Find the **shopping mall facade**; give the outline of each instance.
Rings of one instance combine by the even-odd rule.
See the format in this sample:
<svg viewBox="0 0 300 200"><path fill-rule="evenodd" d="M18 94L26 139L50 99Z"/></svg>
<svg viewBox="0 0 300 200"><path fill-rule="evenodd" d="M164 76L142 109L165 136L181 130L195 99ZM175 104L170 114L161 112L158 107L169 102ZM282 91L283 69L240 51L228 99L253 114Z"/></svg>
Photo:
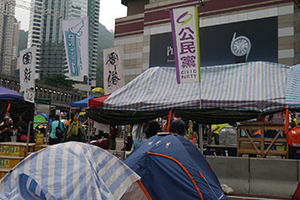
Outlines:
<svg viewBox="0 0 300 200"><path fill-rule="evenodd" d="M175 66L175 62L171 30L169 11L170 9L189 6L199 6L200 43L200 52L201 66L207 66L228 64L255 61L266 61L290 65L300 64L300 0L245 0L241 1L235 0L207 0L203 1L205 8L203 9L198 0L142 0L138 1L134 0L122 0L122 4L126 5L128 9L127 17L117 19L115 25L115 39L114 46L124 46L124 69L125 83L127 83L146 70L150 67L161 66ZM236 45L243 45L244 51L239 53L234 47Z"/></svg>

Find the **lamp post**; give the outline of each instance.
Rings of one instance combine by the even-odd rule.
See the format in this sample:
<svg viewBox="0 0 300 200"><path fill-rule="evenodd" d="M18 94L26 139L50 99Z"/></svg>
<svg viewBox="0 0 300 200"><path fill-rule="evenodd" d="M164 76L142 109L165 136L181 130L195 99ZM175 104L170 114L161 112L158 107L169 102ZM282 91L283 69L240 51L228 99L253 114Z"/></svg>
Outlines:
<svg viewBox="0 0 300 200"><path fill-rule="evenodd" d="M203 132L202 128L202 124L198 123L198 148L199 148L201 153L203 154L203 136L202 132ZM205 6L202 0L199 0L199 4L198 7L202 9L205 9ZM199 102L200 100L199 106L201 111L202 106L201 97L201 82L199 83L200 85L200 95ZM200 9L198 9L198 13L199 29L200 30ZM200 36L199 34L199 38L200 40ZM200 35L200 31L199 32ZM200 55L200 52L199 53Z"/></svg>

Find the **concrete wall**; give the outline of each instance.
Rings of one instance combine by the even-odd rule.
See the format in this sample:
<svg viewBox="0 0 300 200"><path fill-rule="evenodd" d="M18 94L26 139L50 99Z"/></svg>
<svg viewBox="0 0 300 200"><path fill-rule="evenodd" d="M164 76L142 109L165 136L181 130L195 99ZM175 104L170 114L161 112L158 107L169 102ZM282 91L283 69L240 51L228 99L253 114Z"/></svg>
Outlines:
<svg viewBox="0 0 300 200"><path fill-rule="evenodd" d="M270 195L291 197L294 193L299 179L300 165L300 161L296 160L279 159L257 158L229 157L210 156L205 157L214 170L219 179L220 183L224 183L228 185L234 189L234 191L238 193L253 194Z"/></svg>

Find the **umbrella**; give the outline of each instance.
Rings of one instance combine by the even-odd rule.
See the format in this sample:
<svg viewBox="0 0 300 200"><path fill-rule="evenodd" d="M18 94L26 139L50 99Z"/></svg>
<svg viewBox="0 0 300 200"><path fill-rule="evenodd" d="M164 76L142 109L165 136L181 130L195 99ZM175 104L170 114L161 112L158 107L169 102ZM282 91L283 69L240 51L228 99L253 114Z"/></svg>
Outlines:
<svg viewBox="0 0 300 200"><path fill-rule="evenodd" d="M92 89L92 92L99 92L104 93L104 89L99 87Z"/></svg>
<svg viewBox="0 0 300 200"><path fill-rule="evenodd" d="M81 112L80 111L79 116L83 116L87 113L85 112Z"/></svg>
<svg viewBox="0 0 300 200"><path fill-rule="evenodd" d="M107 200L130 199L139 199L144 200L149 199L149 195L140 182L140 177L119 159L105 150L93 145L77 142L68 142L51 146L41 150L28 156L9 172L0 182L0 197L7 197L8 200L12 195L16 199L98 199ZM41 189L48 198L28 198L28 192L34 197L34 191L40 194ZM33 183L26 181L26 184L13 184L19 181L20 177L34 182ZM32 187L38 187L36 190Z"/></svg>
<svg viewBox="0 0 300 200"><path fill-rule="evenodd" d="M0 99L3 100L9 100L22 99L23 97L23 95L19 94L19 93L9 89L2 86L0 86Z"/></svg>

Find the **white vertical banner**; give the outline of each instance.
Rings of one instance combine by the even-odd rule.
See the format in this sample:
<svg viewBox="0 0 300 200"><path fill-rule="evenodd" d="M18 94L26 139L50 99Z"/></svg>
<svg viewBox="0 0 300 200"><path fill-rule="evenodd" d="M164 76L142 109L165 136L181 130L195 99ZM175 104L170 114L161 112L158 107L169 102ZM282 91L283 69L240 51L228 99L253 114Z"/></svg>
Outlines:
<svg viewBox="0 0 300 200"><path fill-rule="evenodd" d="M171 25L172 29L173 42L175 54L176 69L177 83L191 83L200 82L200 58L199 33L198 12L197 7L186 7L170 10Z"/></svg>
<svg viewBox="0 0 300 200"><path fill-rule="evenodd" d="M74 77L88 75L89 71L89 51L88 47L89 43L88 24L88 17L84 17L86 18L81 18L62 21L64 37L65 48L68 66L69 72L69 77Z"/></svg>
<svg viewBox="0 0 300 200"><path fill-rule="evenodd" d="M112 93L125 85L125 83L123 73L123 61L124 47L122 46L112 48L103 50L103 60L104 64L103 66L104 70L103 74L104 86L104 95Z"/></svg>
<svg viewBox="0 0 300 200"><path fill-rule="evenodd" d="M36 51L37 46L33 46L24 50L20 51L20 61L19 65L20 73L20 90L23 91L26 89L34 88L35 86L35 79Z"/></svg>

